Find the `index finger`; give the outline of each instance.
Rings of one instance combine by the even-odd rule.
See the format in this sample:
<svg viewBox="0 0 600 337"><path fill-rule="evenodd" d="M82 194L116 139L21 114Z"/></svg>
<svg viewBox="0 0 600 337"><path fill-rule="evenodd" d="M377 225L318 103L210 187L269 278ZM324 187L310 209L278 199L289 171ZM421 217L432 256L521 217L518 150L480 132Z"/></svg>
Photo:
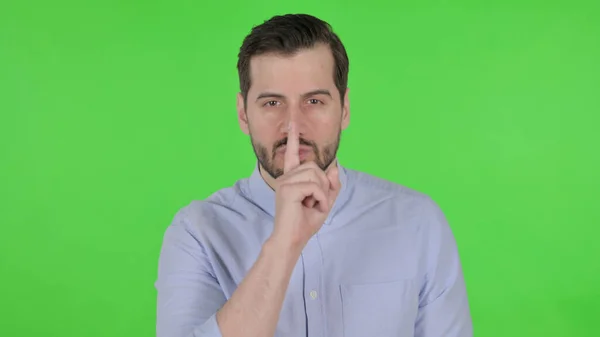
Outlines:
<svg viewBox="0 0 600 337"><path fill-rule="evenodd" d="M284 174L295 168L300 165L299 150L299 136L296 129L294 123L290 122L286 147L286 150L284 156Z"/></svg>

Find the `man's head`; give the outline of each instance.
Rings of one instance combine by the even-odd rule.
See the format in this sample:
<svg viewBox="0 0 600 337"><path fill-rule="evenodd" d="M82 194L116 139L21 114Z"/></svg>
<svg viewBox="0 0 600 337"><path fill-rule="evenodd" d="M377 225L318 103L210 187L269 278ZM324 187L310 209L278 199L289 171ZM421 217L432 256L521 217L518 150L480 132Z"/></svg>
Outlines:
<svg viewBox="0 0 600 337"><path fill-rule="evenodd" d="M302 162L312 160L325 170L335 159L339 145L341 131L347 127L349 122L349 105L347 84L349 63L345 48L328 23L309 15L278 15L253 28L242 44L238 57L238 70L240 82L240 92L237 100L238 120L243 131L250 136L254 150L262 170L266 171L273 179L283 174L283 162L289 122L294 123L300 139L300 157Z"/></svg>

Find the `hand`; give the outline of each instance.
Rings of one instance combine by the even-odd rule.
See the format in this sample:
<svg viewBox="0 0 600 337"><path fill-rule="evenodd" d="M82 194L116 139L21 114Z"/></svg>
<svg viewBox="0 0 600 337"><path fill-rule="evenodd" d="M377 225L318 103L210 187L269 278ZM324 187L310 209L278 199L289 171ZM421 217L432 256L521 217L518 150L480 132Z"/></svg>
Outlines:
<svg viewBox="0 0 600 337"><path fill-rule="evenodd" d="M276 198L275 222L272 238L299 248L303 247L306 243L321 227L328 215L340 189L340 184L337 164L333 163L325 173L313 161L300 165L299 152L299 136L293 123L289 131L284 160L284 174L278 178L275 186Z"/></svg>

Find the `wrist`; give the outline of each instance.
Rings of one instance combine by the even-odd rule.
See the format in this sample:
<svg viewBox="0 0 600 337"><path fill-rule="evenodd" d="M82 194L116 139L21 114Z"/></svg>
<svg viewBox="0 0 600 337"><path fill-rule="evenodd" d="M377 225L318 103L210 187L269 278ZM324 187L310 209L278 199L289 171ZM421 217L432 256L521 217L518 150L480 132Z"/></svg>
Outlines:
<svg viewBox="0 0 600 337"><path fill-rule="evenodd" d="M271 254L278 257L287 258L291 259L295 261L300 255L304 246L301 242L293 242L292 240L288 240L272 235L264 242L263 249L264 253Z"/></svg>

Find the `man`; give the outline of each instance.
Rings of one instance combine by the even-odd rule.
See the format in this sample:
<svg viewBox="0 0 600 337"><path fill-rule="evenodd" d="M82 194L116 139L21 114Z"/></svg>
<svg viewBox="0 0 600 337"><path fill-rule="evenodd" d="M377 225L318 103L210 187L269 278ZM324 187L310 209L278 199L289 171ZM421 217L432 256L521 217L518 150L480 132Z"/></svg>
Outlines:
<svg viewBox="0 0 600 337"><path fill-rule="evenodd" d="M215 193L206 200L193 202L180 210L166 231L159 261L157 288L157 337L297 337L304 336L317 337L471 337L472 327L465 286L454 238L442 212L428 196L393 183L340 166L336 158L341 132L349 125L350 109L347 84L349 62L344 46L327 23L310 15L285 15L274 17L253 29L240 48L238 67L241 90L237 98L237 115L242 130L250 137L258 162L251 176Z"/></svg>

